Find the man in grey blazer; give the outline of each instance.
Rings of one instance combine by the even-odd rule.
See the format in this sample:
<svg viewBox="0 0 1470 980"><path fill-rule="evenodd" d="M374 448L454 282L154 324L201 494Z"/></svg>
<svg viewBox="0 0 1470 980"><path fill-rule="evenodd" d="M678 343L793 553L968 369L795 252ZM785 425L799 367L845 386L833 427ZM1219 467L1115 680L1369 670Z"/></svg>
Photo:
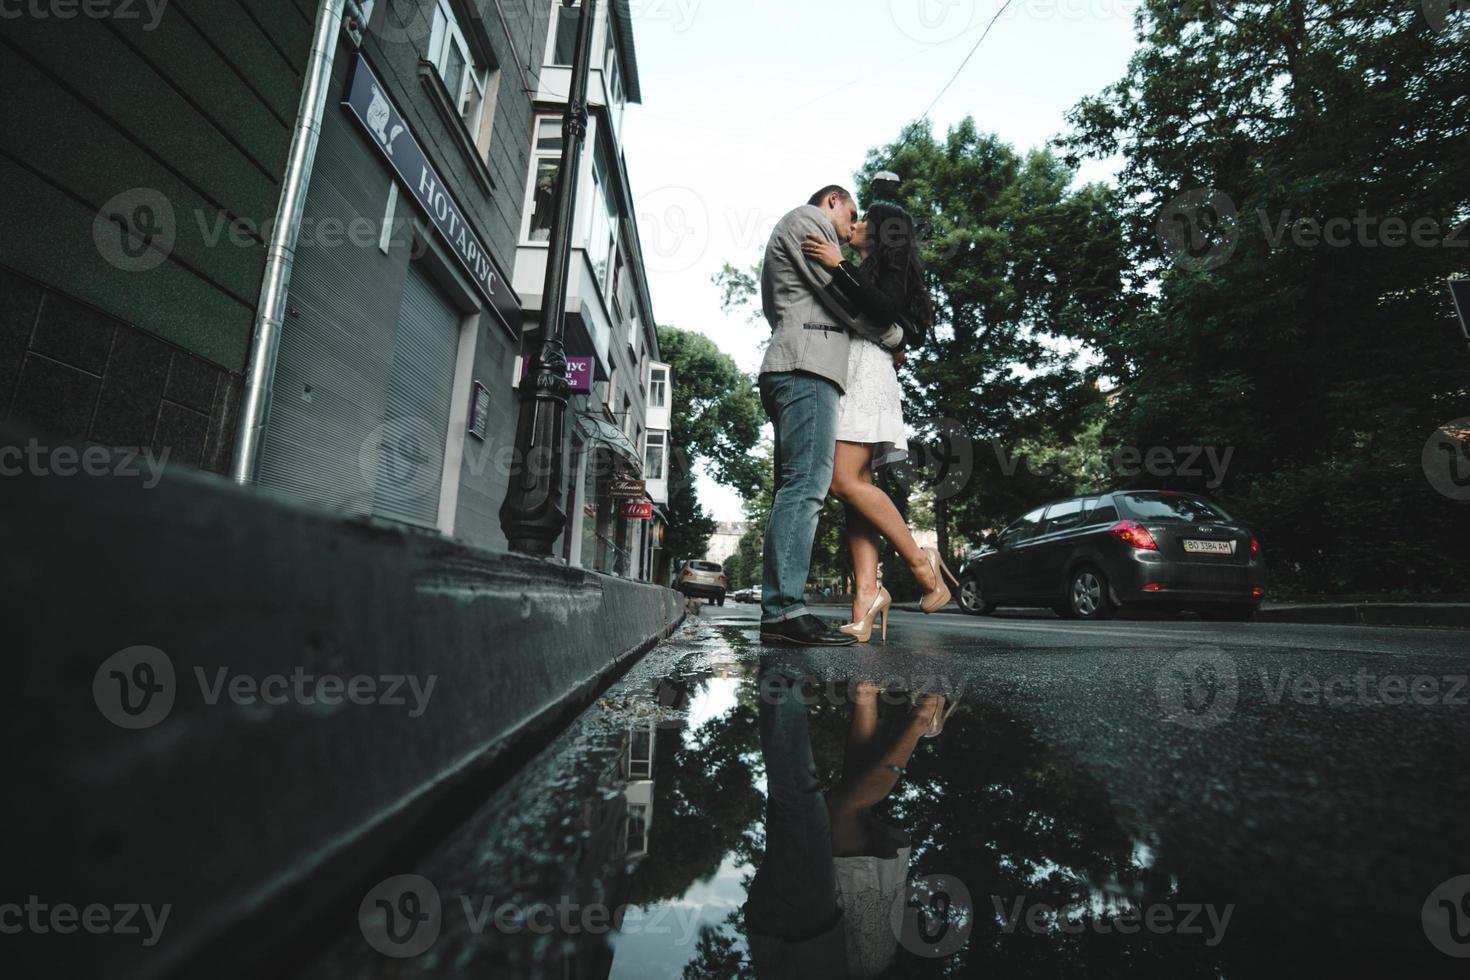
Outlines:
<svg viewBox="0 0 1470 980"><path fill-rule="evenodd" d="M802 254L801 243L812 232L833 243L849 241L859 214L850 192L834 184L815 193L807 205L789 212L776 226L765 250L761 305L774 333L759 372L760 397L775 430L775 495L764 538L761 642L780 645L848 645L855 638L834 630L806 611L804 592L819 515L832 479L839 397L845 388L850 334L855 332L895 351L904 339L901 326L875 323L858 315L839 280Z"/></svg>

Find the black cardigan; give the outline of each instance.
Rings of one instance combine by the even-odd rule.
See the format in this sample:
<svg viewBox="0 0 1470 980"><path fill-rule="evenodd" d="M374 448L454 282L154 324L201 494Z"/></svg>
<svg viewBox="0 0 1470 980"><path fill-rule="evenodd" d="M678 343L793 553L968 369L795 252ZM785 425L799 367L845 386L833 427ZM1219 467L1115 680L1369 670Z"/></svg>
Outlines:
<svg viewBox="0 0 1470 980"><path fill-rule="evenodd" d="M921 317L915 316L905 303L907 291L904 274L896 269L881 273L876 282L862 275L857 267L849 261L843 261L837 269L832 270L833 279L832 286L849 306L879 323L898 323L903 330L905 346L914 348L923 344L925 332Z"/></svg>

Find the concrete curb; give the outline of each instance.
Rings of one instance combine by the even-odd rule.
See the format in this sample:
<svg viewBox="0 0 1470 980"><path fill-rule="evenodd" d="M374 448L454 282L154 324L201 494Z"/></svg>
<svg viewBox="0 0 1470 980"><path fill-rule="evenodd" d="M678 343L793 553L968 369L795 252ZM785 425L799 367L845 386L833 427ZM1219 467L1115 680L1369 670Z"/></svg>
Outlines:
<svg viewBox="0 0 1470 980"><path fill-rule="evenodd" d="M528 747L683 621L683 599L668 589L584 572L555 563L464 548L437 535L353 521L269 498L202 474L172 473L153 489L121 477L10 477L0 480L0 536L10 557L0 567L0 588L24 615L12 651L18 704L6 712L18 775L15 827L0 847L0 857L16 890L71 901L170 904L166 942L144 949L135 936L39 945L56 976L157 976L183 972L206 949L217 968L221 948L248 959L259 935L309 922L326 894L347 889L387 856L431 843L419 837L458 806L455 795L529 756ZM103 669L114 653L138 646L154 647L149 663L172 668L172 707L153 725L130 730L111 721L132 671ZM343 678L335 696L311 686L235 698L236 685L295 675ZM374 695L356 704L343 695L357 678L374 679ZM134 699L151 716L168 696Z"/></svg>

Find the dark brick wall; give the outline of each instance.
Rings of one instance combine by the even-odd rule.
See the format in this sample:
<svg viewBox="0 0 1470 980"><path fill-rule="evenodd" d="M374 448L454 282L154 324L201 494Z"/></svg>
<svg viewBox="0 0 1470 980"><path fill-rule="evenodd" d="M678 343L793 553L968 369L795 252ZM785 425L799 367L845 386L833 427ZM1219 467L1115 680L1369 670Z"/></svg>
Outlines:
<svg viewBox="0 0 1470 980"><path fill-rule="evenodd" d="M61 439L83 439L111 447L151 447L156 454L168 453L167 460L222 473L228 470L243 379L239 374L225 370L54 289L0 266L0 419L14 419Z"/></svg>

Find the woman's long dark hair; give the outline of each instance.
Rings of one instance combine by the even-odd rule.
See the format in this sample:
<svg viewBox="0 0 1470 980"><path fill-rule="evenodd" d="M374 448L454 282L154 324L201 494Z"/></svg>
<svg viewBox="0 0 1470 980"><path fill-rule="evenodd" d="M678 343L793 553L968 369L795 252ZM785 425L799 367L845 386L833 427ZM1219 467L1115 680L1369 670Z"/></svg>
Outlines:
<svg viewBox="0 0 1470 980"><path fill-rule="evenodd" d="M867 236L874 247L872 255L861 264L860 271L873 281L890 290L902 283L904 307L921 332L926 332L932 326L933 308L918 250L912 217L900 206L886 201L874 203L866 214Z"/></svg>

